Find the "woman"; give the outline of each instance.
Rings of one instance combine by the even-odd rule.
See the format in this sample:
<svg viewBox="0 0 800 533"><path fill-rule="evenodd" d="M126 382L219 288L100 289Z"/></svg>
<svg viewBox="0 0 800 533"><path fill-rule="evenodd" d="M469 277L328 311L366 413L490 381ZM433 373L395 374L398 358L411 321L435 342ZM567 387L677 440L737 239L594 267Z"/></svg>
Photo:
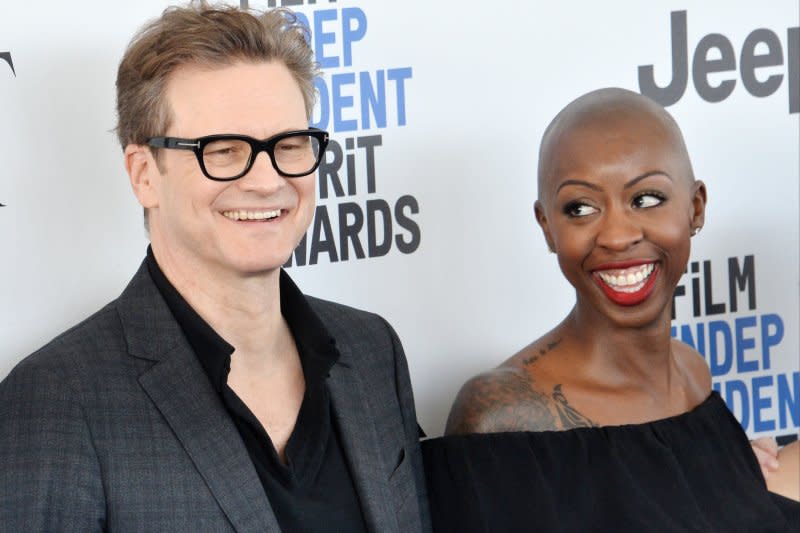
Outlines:
<svg viewBox="0 0 800 533"><path fill-rule="evenodd" d="M562 323L496 368L465 383L450 412L445 437L423 443L435 528L441 531L785 531L789 527L785 513L799 513L798 508L769 494L747 437L720 397L711 391L710 372L697 352L670 337L672 295L689 259L690 238L703 227L707 188L695 178L678 125L663 108L638 94L619 89L601 89L578 98L557 115L544 134L539 155L539 197L534 210L549 247L576 293L576 305Z"/></svg>

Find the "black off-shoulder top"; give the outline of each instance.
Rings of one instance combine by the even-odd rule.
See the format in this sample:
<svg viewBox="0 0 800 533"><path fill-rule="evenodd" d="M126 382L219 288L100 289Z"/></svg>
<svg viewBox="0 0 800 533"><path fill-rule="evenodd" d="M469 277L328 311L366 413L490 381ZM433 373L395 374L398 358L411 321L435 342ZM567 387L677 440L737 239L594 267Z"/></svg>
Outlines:
<svg viewBox="0 0 800 533"><path fill-rule="evenodd" d="M435 532L722 532L800 532L800 503L769 493L746 434L718 394L714 391L703 403L687 413L643 424L582 428L560 431L478 434L428 439L422 445Z"/></svg>

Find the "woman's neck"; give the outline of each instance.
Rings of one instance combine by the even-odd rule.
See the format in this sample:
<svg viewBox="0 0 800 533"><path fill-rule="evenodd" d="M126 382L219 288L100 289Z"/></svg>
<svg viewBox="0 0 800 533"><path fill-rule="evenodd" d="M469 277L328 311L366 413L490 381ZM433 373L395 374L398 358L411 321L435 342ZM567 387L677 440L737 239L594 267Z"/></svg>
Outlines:
<svg viewBox="0 0 800 533"><path fill-rule="evenodd" d="M646 388L654 393L669 395L673 385L673 378L677 368L672 346L669 309L665 309L658 318L650 323L633 326L616 323L607 317L590 308L576 304L564 324L570 330L569 334L580 348L576 352L586 359L586 364L591 367L594 378L619 386L629 385Z"/></svg>

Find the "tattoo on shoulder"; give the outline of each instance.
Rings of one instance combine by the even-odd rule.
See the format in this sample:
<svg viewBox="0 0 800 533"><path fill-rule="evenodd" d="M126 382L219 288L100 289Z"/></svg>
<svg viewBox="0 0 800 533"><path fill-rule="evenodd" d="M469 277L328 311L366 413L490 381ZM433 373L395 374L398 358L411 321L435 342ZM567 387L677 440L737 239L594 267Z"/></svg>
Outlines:
<svg viewBox="0 0 800 533"><path fill-rule="evenodd" d="M561 429L570 429L578 427L593 427L597 425L570 405L566 397L562 391L562 384L556 384L553 390L552 396L561 425Z"/></svg>
<svg viewBox="0 0 800 533"><path fill-rule="evenodd" d="M535 353L529 356L522 361L523 365L527 366L532 364L555 348L561 343L561 338L554 341L548 342L543 346L538 347L535 351Z"/></svg>
<svg viewBox="0 0 800 533"><path fill-rule="evenodd" d="M498 432L554 429L556 421L550 408L548 397L535 389L531 379L518 371L510 370L502 370L475 378L466 384L459 393L449 415L445 432L447 434L487 433Z"/></svg>
<svg viewBox="0 0 800 533"><path fill-rule="evenodd" d="M530 375L522 371L510 369L500 369L474 378L466 383L459 393L450 412L445 429L446 434L486 433L520 431L554 431L567 430L580 427L595 427L597 424L570 405L564 393L562 384L556 384L549 395L536 387L534 380Z"/></svg>

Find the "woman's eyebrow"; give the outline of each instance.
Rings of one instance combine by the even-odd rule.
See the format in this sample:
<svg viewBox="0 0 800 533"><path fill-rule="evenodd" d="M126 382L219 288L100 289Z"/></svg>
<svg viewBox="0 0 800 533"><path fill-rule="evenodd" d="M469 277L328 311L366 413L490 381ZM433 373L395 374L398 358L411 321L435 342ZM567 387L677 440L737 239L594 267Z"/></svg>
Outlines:
<svg viewBox="0 0 800 533"><path fill-rule="evenodd" d="M628 182L622 188L627 189L633 186L640 181L648 177L655 175L662 175L666 177L672 181L674 181L672 177L667 173L663 171L659 170L652 170L654 171L649 171L641 175L634 178Z"/></svg>
<svg viewBox="0 0 800 533"><path fill-rule="evenodd" d="M569 179L562 182L556 189L556 193L564 187L568 185L575 185L582 186L598 191L602 191L602 188L598 185L581 180L573 179Z"/></svg>

